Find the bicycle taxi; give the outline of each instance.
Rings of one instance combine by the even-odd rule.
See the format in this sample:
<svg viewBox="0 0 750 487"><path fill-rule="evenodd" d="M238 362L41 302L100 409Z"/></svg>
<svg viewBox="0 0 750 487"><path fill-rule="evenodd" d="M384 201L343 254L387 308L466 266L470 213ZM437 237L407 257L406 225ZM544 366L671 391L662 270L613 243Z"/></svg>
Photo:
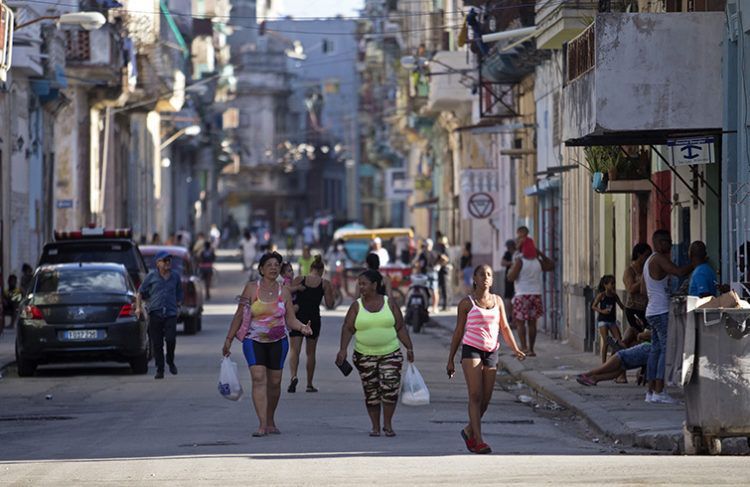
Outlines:
<svg viewBox="0 0 750 487"><path fill-rule="evenodd" d="M334 233L334 241L342 240L348 260L337 269L337 276L332 279L336 294L336 303L339 305L345 295L353 299L357 296L357 276L366 269L365 259L370 252L372 241L376 238L381 238L382 246L388 251L390 259L387 265L381 265L380 272L391 281L394 301L400 306L404 305L406 293L408 289L412 270L411 263L413 259L414 243L414 234L410 228L382 228L378 229L340 229Z"/></svg>

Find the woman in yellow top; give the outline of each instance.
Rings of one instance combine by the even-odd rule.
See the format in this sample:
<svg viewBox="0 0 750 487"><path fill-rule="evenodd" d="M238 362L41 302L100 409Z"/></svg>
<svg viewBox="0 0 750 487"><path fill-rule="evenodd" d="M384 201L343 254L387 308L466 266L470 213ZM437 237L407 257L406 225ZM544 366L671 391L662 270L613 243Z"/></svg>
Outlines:
<svg viewBox="0 0 750 487"><path fill-rule="evenodd" d="M370 436L380 436L381 403L383 414L383 430L388 437L395 436L392 423L401 383L401 370L403 362L399 341L406 346L408 362L414 362L414 357L412 343L399 308L384 295L383 277L378 271L368 270L359 275L358 286L361 297L350 306L343 325L341 335L341 345L335 362L340 365L346 360L348 346L352 338L356 334L353 358L354 363L360 374L364 390L366 406L372 425Z"/></svg>
<svg viewBox="0 0 750 487"><path fill-rule="evenodd" d="M302 250L302 254L298 260L299 268L299 276L303 277L309 275L311 270L311 266L314 258L311 254L311 250L309 246L305 245Z"/></svg>

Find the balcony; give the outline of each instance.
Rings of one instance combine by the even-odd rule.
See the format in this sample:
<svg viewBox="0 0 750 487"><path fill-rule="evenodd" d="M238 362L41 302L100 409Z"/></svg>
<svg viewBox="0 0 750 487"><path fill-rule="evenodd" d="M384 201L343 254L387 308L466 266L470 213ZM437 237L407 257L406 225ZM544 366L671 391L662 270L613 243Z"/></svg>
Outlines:
<svg viewBox="0 0 750 487"><path fill-rule="evenodd" d="M535 25L537 26L537 34L536 45L538 49L561 49L564 43L574 38L584 30L589 24L591 19L597 15L597 2L578 0L563 2L556 0L539 0L536 5Z"/></svg>
<svg viewBox="0 0 750 487"><path fill-rule="evenodd" d="M467 52L457 51L440 51L434 56L430 66L429 92L426 109L434 112L446 111L469 110L473 100L471 89L472 80L466 76L474 68L467 60Z"/></svg>
<svg viewBox="0 0 750 487"><path fill-rule="evenodd" d="M64 32L66 59L66 71L79 78L92 79L99 81L104 81L109 85L116 85L121 83L123 79L123 50L114 31L106 27L99 30L88 31L82 30L68 30Z"/></svg>
<svg viewBox="0 0 750 487"><path fill-rule="evenodd" d="M564 47L565 65L563 99L563 112L568 122L563 127L563 138L567 145L612 145L665 144L666 139L682 135L715 133L722 128L722 47L725 17L723 12L644 14L610 13L598 15L592 25Z"/></svg>

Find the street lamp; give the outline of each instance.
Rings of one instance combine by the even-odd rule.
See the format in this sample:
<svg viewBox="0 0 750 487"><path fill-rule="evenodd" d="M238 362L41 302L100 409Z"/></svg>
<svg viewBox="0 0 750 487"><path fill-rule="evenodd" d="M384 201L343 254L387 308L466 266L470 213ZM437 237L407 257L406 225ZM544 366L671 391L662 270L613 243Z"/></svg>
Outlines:
<svg viewBox="0 0 750 487"><path fill-rule="evenodd" d="M37 18L15 26L15 31L30 25L46 20L54 20L59 25L77 26L87 30L99 30L106 22L106 18L100 12L74 12L52 16L42 16Z"/></svg>
<svg viewBox="0 0 750 487"><path fill-rule="evenodd" d="M198 125L191 125L177 131L160 145L160 150L163 150L170 145L179 138L184 135L193 136L198 136L201 132L201 127Z"/></svg>

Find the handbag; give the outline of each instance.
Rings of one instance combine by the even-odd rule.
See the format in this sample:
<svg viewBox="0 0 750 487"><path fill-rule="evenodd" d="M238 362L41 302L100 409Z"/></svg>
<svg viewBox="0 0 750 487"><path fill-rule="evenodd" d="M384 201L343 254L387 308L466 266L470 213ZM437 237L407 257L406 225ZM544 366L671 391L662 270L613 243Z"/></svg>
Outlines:
<svg viewBox="0 0 750 487"><path fill-rule="evenodd" d="M241 342L246 338L249 332L250 324L252 315L250 306L246 304L244 307L243 312L241 324L236 333L235 338Z"/></svg>

